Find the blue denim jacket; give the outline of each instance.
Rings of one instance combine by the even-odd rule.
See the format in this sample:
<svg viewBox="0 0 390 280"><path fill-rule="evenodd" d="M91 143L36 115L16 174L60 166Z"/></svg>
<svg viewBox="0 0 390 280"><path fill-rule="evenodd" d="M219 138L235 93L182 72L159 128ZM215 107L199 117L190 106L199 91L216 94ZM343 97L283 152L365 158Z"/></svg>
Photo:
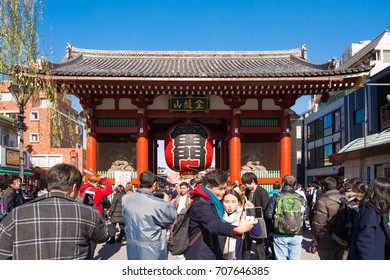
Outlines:
<svg viewBox="0 0 390 280"><path fill-rule="evenodd" d="M154 196L150 191L139 188L136 192L128 193L122 197L122 212L125 219L125 227L127 254L129 260L167 260L167 228L173 223L178 213L172 203L163 200Z"/></svg>

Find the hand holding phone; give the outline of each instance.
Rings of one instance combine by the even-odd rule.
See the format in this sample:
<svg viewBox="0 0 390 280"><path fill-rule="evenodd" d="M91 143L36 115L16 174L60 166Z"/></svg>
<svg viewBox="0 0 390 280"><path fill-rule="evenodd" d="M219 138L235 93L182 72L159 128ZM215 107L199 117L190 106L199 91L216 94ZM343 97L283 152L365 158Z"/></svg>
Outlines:
<svg viewBox="0 0 390 280"><path fill-rule="evenodd" d="M250 221L254 221L255 219L262 218L262 207L248 207L245 209L246 213L246 220Z"/></svg>
<svg viewBox="0 0 390 280"><path fill-rule="evenodd" d="M86 190L84 195L83 204L90 205L94 204L93 201L95 194L95 192L90 191Z"/></svg>

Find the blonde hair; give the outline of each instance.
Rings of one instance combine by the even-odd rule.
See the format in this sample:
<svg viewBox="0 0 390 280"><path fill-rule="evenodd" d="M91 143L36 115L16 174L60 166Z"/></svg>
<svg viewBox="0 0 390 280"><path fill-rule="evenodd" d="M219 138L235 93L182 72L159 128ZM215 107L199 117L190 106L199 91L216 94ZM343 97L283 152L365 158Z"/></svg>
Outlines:
<svg viewBox="0 0 390 280"><path fill-rule="evenodd" d="M102 184L103 180L101 175L97 174L92 175L89 179L89 182L92 183L98 183Z"/></svg>

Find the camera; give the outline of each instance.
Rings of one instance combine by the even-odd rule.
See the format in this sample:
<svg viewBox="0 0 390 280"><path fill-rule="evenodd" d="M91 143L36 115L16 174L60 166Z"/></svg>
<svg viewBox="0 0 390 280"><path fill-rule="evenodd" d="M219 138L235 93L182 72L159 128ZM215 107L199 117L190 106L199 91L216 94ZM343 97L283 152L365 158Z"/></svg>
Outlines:
<svg viewBox="0 0 390 280"><path fill-rule="evenodd" d="M164 198L164 192L156 192L152 194L154 195L154 196L159 198L162 199Z"/></svg>

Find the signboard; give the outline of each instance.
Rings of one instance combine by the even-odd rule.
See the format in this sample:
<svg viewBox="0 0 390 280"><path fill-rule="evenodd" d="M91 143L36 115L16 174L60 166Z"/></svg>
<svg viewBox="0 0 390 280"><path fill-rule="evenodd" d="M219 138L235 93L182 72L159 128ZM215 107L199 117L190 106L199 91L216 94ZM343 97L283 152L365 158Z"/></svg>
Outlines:
<svg viewBox="0 0 390 280"><path fill-rule="evenodd" d="M169 101L169 112L208 112L210 108L209 98L208 96L204 97L198 97L188 96L182 97L170 96Z"/></svg>
<svg viewBox="0 0 390 280"><path fill-rule="evenodd" d="M119 171L115 171L115 184L116 186L120 184L121 184L125 186L129 181L130 183L133 176L132 176L134 172Z"/></svg>
<svg viewBox="0 0 390 280"><path fill-rule="evenodd" d="M7 165L14 166L18 166L20 165L19 158L20 154L18 150L5 149L5 156L6 154L5 160L5 164ZM27 160L26 155L26 153L23 153L24 159L24 166L26 167Z"/></svg>

